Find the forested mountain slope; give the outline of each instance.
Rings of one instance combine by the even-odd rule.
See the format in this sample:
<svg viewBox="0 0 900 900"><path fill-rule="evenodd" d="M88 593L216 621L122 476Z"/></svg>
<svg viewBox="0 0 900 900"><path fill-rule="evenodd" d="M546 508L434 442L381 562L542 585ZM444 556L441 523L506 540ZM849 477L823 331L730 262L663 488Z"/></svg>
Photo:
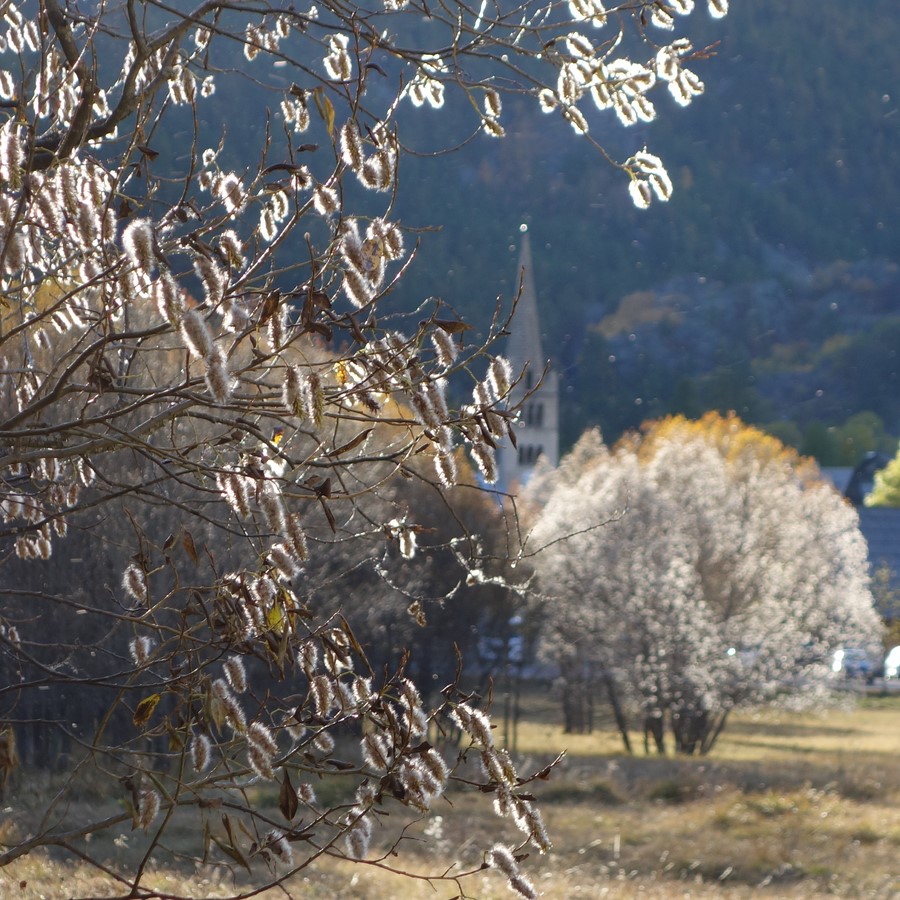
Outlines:
<svg viewBox="0 0 900 900"><path fill-rule="evenodd" d="M894 351L900 327L896 262L900 244L900 54L900 23L889 0L851 9L837 0L798 5L759 0L735 4L725 21L707 23L695 46L711 45L712 58L696 65L708 88L705 97L676 114L661 101L658 121L623 132L606 114L595 113L590 132L621 158L645 143L665 159L677 188L672 201L643 212L630 206L621 174L603 163L584 141L555 127L528 103L505 105L507 138L497 143L480 134L461 154L445 159L423 159L403 173L414 204L401 211L407 224L446 223L442 233L423 235L420 261L401 293L411 303L419 286L444 277L445 298L477 321L485 321L496 293L513 291L519 222L530 222L548 351L553 353L569 389L563 409L569 437L595 421L611 436L651 414L728 405L755 422L788 420L804 430L817 421L835 425L862 409L875 409L895 434L899 429ZM636 340L616 339L601 323L637 292L647 292L667 306L678 296L678 319L656 313L632 322ZM428 151L428 116L458 115L465 135L465 109L416 112L403 121L410 143Z"/></svg>
<svg viewBox="0 0 900 900"><path fill-rule="evenodd" d="M892 434L900 433L894 350L900 330L897 271L900 243L900 23L892 0L876 0L853 9L839 0L802 4L762 0L735 0L726 19L692 18L693 45L709 57L691 63L706 85L706 94L684 110L666 95L659 96L657 121L623 130L611 111L592 113L589 133L620 161L645 144L665 160L676 187L671 202L636 211L627 196L627 179L555 116L542 115L532 97L506 97L501 118L507 136L498 142L479 129L480 119L465 98L450 94L440 110L403 103L397 115L402 143L421 155L404 159L396 215L419 243L418 259L393 293L396 306L408 309L436 293L477 326L487 326L498 295L508 304L515 290L520 223L530 226L547 353L552 355L563 379L564 440L571 441L586 425L599 423L608 439L658 413L734 408L748 421L789 423L780 434L799 443L808 428L838 424L863 409L876 411ZM271 131L270 162L279 162L279 110L267 108L249 82L236 94L211 96L200 109L211 122L223 117L229 133ZM183 129L152 135L158 166L186 155L192 124L186 116ZM301 73L256 65L252 75L262 83L287 85ZM394 87L394 72L369 80L373 107ZM456 154L437 154L436 127L465 145ZM320 119L313 122L309 139L321 145L330 140ZM302 159L315 170L320 154L311 151ZM431 27L424 18L407 38ZM246 66L240 57L222 65Z"/></svg>

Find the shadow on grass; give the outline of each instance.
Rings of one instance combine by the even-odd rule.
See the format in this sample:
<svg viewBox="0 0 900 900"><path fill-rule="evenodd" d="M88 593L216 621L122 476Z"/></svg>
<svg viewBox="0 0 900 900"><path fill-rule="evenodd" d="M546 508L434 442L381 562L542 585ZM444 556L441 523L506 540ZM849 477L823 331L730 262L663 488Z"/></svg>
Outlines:
<svg viewBox="0 0 900 900"><path fill-rule="evenodd" d="M853 753L849 747L846 755L806 748L778 748L779 754L766 760L719 760L709 757L701 758L598 756L593 759L583 757L556 773L547 784L534 792L541 803L590 802L600 805L632 804L647 801L666 804L676 804L709 799L721 791L732 789L746 795L769 791L791 791L807 788L822 791L860 803L876 801L900 791L900 771L894 754L877 751Z"/></svg>
<svg viewBox="0 0 900 900"><path fill-rule="evenodd" d="M727 728L727 738L734 743L740 743L733 740L734 736L742 734L752 735L758 738L768 739L789 737L814 739L824 737L853 737L858 731L848 727L834 727L816 722L778 722L768 721L763 725L749 721L739 721L730 722Z"/></svg>

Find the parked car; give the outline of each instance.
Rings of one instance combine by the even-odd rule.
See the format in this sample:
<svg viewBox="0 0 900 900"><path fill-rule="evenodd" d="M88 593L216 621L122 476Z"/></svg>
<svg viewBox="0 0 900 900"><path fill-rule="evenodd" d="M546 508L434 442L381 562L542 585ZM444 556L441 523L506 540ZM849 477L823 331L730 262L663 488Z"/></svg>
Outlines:
<svg viewBox="0 0 900 900"><path fill-rule="evenodd" d="M884 661L884 671L883 676L886 680L900 678L900 646L894 646L886 655Z"/></svg>
<svg viewBox="0 0 900 900"><path fill-rule="evenodd" d="M862 648L849 647L847 648L840 648L834 652L832 663L832 669L835 674L842 674L849 679L864 679L868 684L872 682L878 673L878 668L866 650Z"/></svg>

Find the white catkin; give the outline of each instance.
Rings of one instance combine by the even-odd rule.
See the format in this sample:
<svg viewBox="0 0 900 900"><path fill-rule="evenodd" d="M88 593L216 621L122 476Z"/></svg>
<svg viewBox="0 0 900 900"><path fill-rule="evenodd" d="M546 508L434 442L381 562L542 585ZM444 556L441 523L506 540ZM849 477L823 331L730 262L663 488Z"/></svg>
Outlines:
<svg viewBox="0 0 900 900"><path fill-rule="evenodd" d="M286 530L286 515L280 490L274 482L268 480L260 493L259 501L262 511L271 530L278 534L284 534Z"/></svg>
<svg viewBox="0 0 900 900"><path fill-rule="evenodd" d="M319 654L317 645L311 641L306 641L297 649L297 662L300 667L309 678L318 666L319 658Z"/></svg>
<svg viewBox="0 0 900 900"><path fill-rule="evenodd" d="M155 262L154 246L155 238L152 225L148 219L136 219L127 226L122 235L122 241L123 247L132 265L148 274L153 270Z"/></svg>
<svg viewBox="0 0 900 900"><path fill-rule="evenodd" d="M302 561L308 559L309 555L308 547L305 534L300 523L298 515L291 515L287 517L286 526L286 537L291 549L298 559Z"/></svg>
<svg viewBox="0 0 900 900"><path fill-rule="evenodd" d="M346 296L355 307L362 308L371 301L374 295L371 284L357 269L350 267L345 270L342 287Z"/></svg>
<svg viewBox="0 0 900 900"><path fill-rule="evenodd" d="M497 844L487 853L487 861L490 867L497 869L506 876L510 888L529 900L535 900L538 895L533 885L522 875L518 865L512 853L507 847Z"/></svg>
<svg viewBox="0 0 900 900"><path fill-rule="evenodd" d="M492 137L500 138L505 135L505 130L496 119L486 117L482 119L482 125L485 133Z"/></svg>
<svg viewBox="0 0 900 900"><path fill-rule="evenodd" d="M152 651L153 643L149 637L145 636L141 636L131 641L129 646L132 657L136 665L143 666L148 660Z"/></svg>
<svg viewBox="0 0 900 900"><path fill-rule="evenodd" d="M224 231L219 235L218 244L220 250L227 260L230 266L237 269L241 268L246 262L243 252L243 244L235 231L229 229Z"/></svg>
<svg viewBox="0 0 900 900"><path fill-rule="evenodd" d="M281 190L276 190L269 199L269 204L276 222L283 222L287 217L290 210L290 205L287 194Z"/></svg>
<svg viewBox="0 0 900 900"><path fill-rule="evenodd" d="M272 831L266 837L266 843L280 862L289 867L293 865L293 852L289 842L281 831Z"/></svg>
<svg viewBox="0 0 900 900"><path fill-rule="evenodd" d="M404 528L399 531L398 540L401 556L405 559L409 560L415 557L417 547L416 540L416 533L410 528Z"/></svg>
<svg viewBox="0 0 900 900"><path fill-rule="evenodd" d="M428 717L424 710L421 706L414 706L408 710L405 719L405 723L408 730L411 740L417 741L425 737L428 729Z"/></svg>
<svg viewBox="0 0 900 900"><path fill-rule="evenodd" d="M437 327L431 335L431 340L434 347L438 365L445 369L451 367L457 358L458 352L457 346L452 336L443 328Z"/></svg>
<svg viewBox="0 0 900 900"><path fill-rule="evenodd" d="M217 486L228 504L238 514L245 517L249 515L250 491L245 477L233 472L224 472L217 475Z"/></svg>
<svg viewBox="0 0 900 900"><path fill-rule="evenodd" d="M334 739L328 732L323 730L318 733L314 739L313 743L317 750L329 756L334 751L335 745Z"/></svg>
<svg viewBox="0 0 900 900"><path fill-rule="evenodd" d="M264 241L271 243L277 235L277 226L273 210L267 205L260 211L259 232Z"/></svg>
<svg viewBox="0 0 900 900"><path fill-rule="evenodd" d="M227 283L227 276L224 271L206 256L199 255L194 258L194 268L204 287L205 300L211 307L215 307L222 301Z"/></svg>
<svg viewBox="0 0 900 900"><path fill-rule="evenodd" d="M247 683L246 672L243 661L240 656L231 656L223 665L224 672L231 688L238 693L244 693L247 689Z"/></svg>
<svg viewBox="0 0 900 900"><path fill-rule="evenodd" d="M254 742L248 742L248 762L252 770L260 777L270 780L275 780L276 776L273 766L273 755L268 752L266 748L261 745Z"/></svg>
<svg viewBox="0 0 900 900"><path fill-rule="evenodd" d="M310 683L310 691L316 711L317 716L321 718L328 716L334 704L334 694L330 677L326 675L314 676Z"/></svg>
<svg viewBox="0 0 900 900"><path fill-rule="evenodd" d="M433 779L444 785L449 777L450 771L440 752L433 748L429 748L421 757L423 766L429 771Z"/></svg>
<svg viewBox="0 0 900 900"><path fill-rule="evenodd" d="M268 558L277 570L282 579L289 582L298 576L303 570L299 560L295 556L286 543L277 543L270 547L268 553Z"/></svg>
<svg viewBox="0 0 900 900"><path fill-rule="evenodd" d="M169 273L163 273L153 284L151 288L151 295L155 300L161 316L174 325L179 322L185 311L184 297L181 289Z"/></svg>
<svg viewBox="0 0 900 900"><path fill-rule="evenodd" d="M339 204L337 191L332 187L328 185L318 185L314 192L313 197L315 209L323 216L329 216L337 212L339 208Z"/></svg>
<svg viewBox="0 0 900 900"><path fill-rule="evenodd" d="M490 364L488 373L487 382L493 394L496 399L501 399L507 394L510 389L512 378L512 368L510 362L504 357L498 356L493 358Z"/></svg>
<svg viewBox="0 0 900 900"><path fill-rule="evenodd" d="M247 733L247 737L250 742L258 744L261 747L272 757L276 755L278 750L276 741L271 731L265 725L257 721L250 724Z"/></svg>
<svg viewBox="0 0 900 900"><path fill-rule="evenodd" d="M324 409L324 394L320 378L317 373L310 373L303 379L301 396L304 414L309 421L316 427L321 427Z"/></svg>
<svg viewBox="0 0 900 900"><path fill-rule="evenodd" d="M206 735L197 733L192 737L190 748L192 765L196 772L201 773L209 766L212 758L212 747L211 742Z"/></svg>
<svg viewBox="0 0 900 900"><path fill-rule="evenodd" d="M136 813L136 824L138 828L146 831L158 815L160 810L161 802L159 794L153 790L145 790L140 793Z"/></svg>
<svg viewBox="0 0 900 900"><path fill-rule="evenodd" d="M363 758L370 767L379 771L387 770L392 755L389 741L386 735L381 733L371 733L365 735L362 741Z"/></svg>
<svg viewBox="0 0 900 900"><path fill-rule="evenodd" d="M232 693L228 684L224 679L219 678L212 683L212 692L214 697L221 705L230 721L232 727L235 731L242 732L246 731L246 720L243 711Z"/></svg>
<svg viewBox="0 0 900 900"><path fill-rule="evenodd" d="M478 744L485 748L493 747L493 737L489 719L482 711L462 703L453 711L452 716L463 730L467 732Z"/></svg>
<svg viewBox="0 0 900 900"><path fill-rule="evenodd" d="M139 605L145 605L148 601L148 588L146 574L136 564L132 563L126 569L123 575L123 586L127 594Z"/></svg>
<svg viewBox="0 0 900 900"><path fill-rule="evenodd" d="M485 114L494 119L499 118L502 108L501 98L498 92L492 89L487 89L484 96L484 104Z"/></svg>
<svg viewBox="0 0 900 900"><path fill-rule="evenodd" d="M491 484L496 482L498 474L494 450L486 444L478 442L472 445L472 456L481 472L486 483Z"/></svg>
<svg viewBox="0 0 900 900"><path fill-rule="evenodd" d="M355 828L347 832L345 838L345 842L347 854L350 859L363 859L368 851L368 844L363 833L359 829Z"/></svg>
<svg viewBox="0 0 900 900"><path fill-rule="evenodd" d="M458 472L455 455L452 452L448 453L440 452L435 455L435 467L439 480L444 488L448 488L455 485L458 477Z"/></svg>
<svg viewBox="0 0 900 900"><path fill-rule="evenodd" d="M381 218L376 218L369 225L366 233L368 238L379 241L387 258L396 261L402 257L404 250L404 244L403 235L400 229L395 223L389 222Z"/></svg>
<svg viewBox="0 0 900 900"><path fill-rule="evenodd" d="M352 119L347 121L341 129L340 136L340 145L342 158L346 165L356 172L360 170L364 162L364 153L363 146L357 123Z"/></svg>
<svg viewBox="0 0 900 900"><path fill-rule="evenodd" d="M303 377L299 368L295 366L289 366L285 371L284 382L282 388L282 403L293 414L299 416L303 415L302 385L303 381Z"/></svg>
<svg viewBox="0 0 900 900"><path fill-rule="evenodd" d="M227 331L234 333L239 333L245 330L250 323L250 316L248 311L243 303L230 299L225 302L224 309L223 328Z"/></svg>
<svg viewBox="0 0 900 900"><path fill-rule="evenodd" d="M242 210L246 202L243 184L235 174L229 173L224 175L215 187L215 191L218 198L223 204L228 213L235 214Z"/></svg>
<svg viewBox="0 0 900 900"><path fill-rule="evenodd" d="M186 309L181 320L181 332L186 345L193 356L197 358L204 359L211 357L215 346L211 332L202 316L194 309Z"/></svg>
<svg viewBox="0 0 900 900"><path fill-rule="evenodd" d="M214 402L220 405L226 405L230 400L236 383L230 372L227 358L220 348L213 346L212 351L205 359L207 369L205 377L207 387Z"/></svg>
<svg viewBox="0 0 900 900"><path fill-rule="evenodd" d="M282 349L286 342L286 311L283 307L279 307L270 318L268 324L267 335L268 343L273 351L277 351Z"/></svg>

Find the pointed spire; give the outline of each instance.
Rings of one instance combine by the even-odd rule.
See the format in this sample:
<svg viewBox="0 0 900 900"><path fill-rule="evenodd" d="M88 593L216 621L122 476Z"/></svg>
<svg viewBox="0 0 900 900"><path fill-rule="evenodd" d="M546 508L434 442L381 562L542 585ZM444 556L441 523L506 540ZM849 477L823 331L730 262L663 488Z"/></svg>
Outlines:
<svg viewBox="0 0 900 900"><path fill-rule="evenodd" d="M538 459L542 457L553 467L558 463L558 379L555 372L550 371L544 376L547 360L543 354L538 307L530 242L527 226L521 228L522 240L516 286L521 288L506 347L506 354L516 378L526 369L526 375L512 392L512 402L522 404L519 420L516 425L517 445L505 440L499 450L501 487L514 493L528 480ZM540 387L532 391L540 383Z"/></svg>
<svg viewBox="0 0 900 900"><path fill-rule="evenodd" d="M527 363L533 379L537 379L543 370L546 361L543 355L534 276L534 271L529 234L526 229L522 235L522 239L517 276L521 281L521 289L515 314L512 331L507 347L507 353L514 371L518 374Z"/></svg>

